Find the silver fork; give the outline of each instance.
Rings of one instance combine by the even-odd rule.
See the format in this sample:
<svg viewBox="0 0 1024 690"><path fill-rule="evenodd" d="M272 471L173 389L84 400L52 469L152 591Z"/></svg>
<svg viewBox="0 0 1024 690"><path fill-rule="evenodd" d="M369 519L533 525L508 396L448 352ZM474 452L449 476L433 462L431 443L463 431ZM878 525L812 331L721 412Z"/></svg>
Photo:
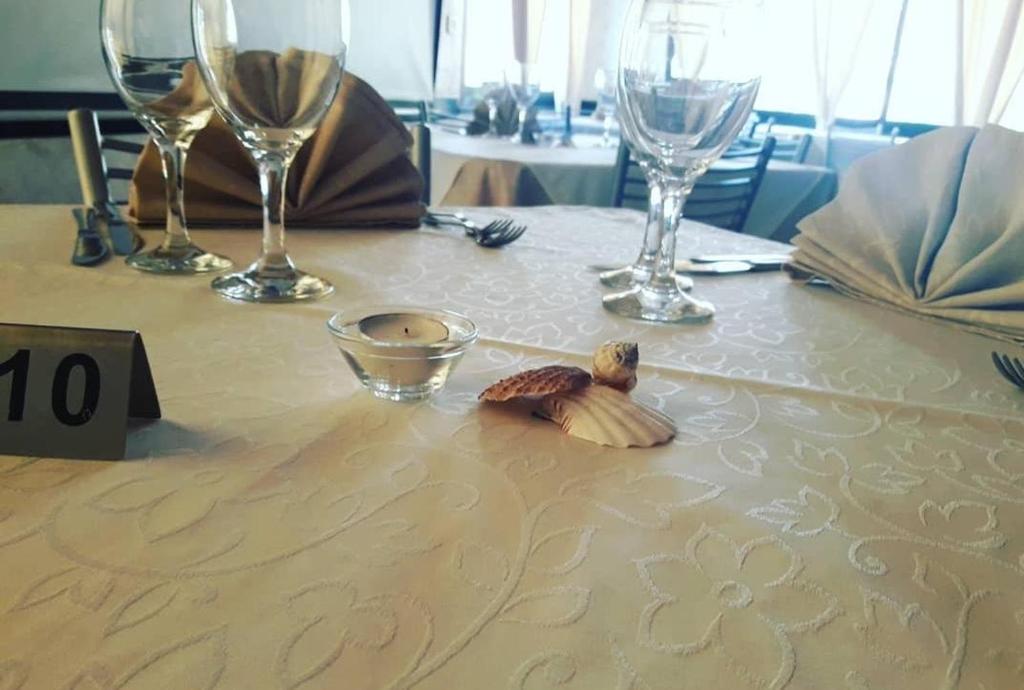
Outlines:
<svg viewBox="0 0 1024 690"><path fill-rule="evenodd" d="M1024 364L1019 359L993 352L992 357L994 364L1003 377L1019 388L1024 389Z"/></svg>
<svg viewBox="0 0 1024 690"><path fill-rule="evenodd" d="M483 234L475 238L479 245L488 248L495 248L507 245L519 239L527 230L526 226L516 225L510 220L500 223L488 233Z"/></svg>
<svg viewBox="0 0 1024 690"><path fill-rule="evenodd" d="M427 224L435 227L446 225L451 225L463 228L467 235L475 240L478 245L489 248L497 248L511 243L520 238L527 230L526 226L517 226L510 220L497 220L481 227L460 213L428 212L424 219Z"/></svg>

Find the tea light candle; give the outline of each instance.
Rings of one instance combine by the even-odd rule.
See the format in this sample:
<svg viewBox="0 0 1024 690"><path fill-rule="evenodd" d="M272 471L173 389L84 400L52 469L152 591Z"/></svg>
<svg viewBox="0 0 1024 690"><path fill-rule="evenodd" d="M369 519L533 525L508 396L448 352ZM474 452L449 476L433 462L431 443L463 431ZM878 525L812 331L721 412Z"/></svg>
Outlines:
<svg viewBox="0 0 1024 690"><path fill-rule="evenodd" d="M451 312L427 308L384 305L378 306L370 305L335 314L326 324L343 356L360 382L378 398L402 402L426 399L443 388L452 372L468 349L478 340L477 327L467 318Z"/></svg>
<svg viewBox="0 0 1024 690"><path fill-rule="evenodd" d="M397 313L371 316L363 319L359 322L359 330L370 339L383 343L401 345L433 345L447 341L450 334L447 326L439 320L416 314L401 314Z"/></svg>
<svg viewBox="0 0 1024 690"><path fill-rule="evenodd" d="M396 386L418 385L427 382L444 364L443 360L430 359L432 346L440 345L449 339L449 329L443 322L427 316L411 313L394 313L369 316L359 321L359 331L374 343L385 347L377 357L367 358L366 367L376 376Z"/></svg>

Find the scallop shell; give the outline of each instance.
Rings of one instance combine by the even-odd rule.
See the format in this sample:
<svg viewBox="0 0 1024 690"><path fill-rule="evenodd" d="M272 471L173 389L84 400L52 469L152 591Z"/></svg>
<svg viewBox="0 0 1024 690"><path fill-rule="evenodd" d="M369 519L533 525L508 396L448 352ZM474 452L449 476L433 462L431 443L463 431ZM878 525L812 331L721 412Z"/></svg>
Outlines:
<svg viewBox="0 0 1024 690"><path fill-rule="evenodd" d="M628 393L637 386L637 369L639 362L639 348L637 343L612 342L604 343L595 353L593 364L593 379L596 384L609 386Z"/></svg>
<svg viewBox="0 0 1024 690"><path fill-rule="evenodd" d="M675 438L677 430L672 419L633 400L626 394L609 387L594 385L573 393L549 396L542 401L542 412L551 420L561 425L563 430L570 435L601 445L619 448L639 447L644 448L665 444Z"/></svg>
<svg viewBox="0 0 1024 690"><path fill-rule="evenodd" d="M491 402L504 402L520 398L541 397L556 394L569 393L590 386L592 379L589 373L577 367L549 366L543 368L527 371L502 380L486 389L479 395L480 400Z"/></svg>

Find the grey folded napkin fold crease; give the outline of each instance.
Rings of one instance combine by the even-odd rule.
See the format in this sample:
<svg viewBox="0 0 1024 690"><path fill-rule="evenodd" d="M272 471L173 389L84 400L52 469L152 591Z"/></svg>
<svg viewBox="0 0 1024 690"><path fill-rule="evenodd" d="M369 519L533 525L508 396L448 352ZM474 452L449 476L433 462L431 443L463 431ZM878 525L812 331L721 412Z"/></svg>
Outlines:
<svg viewBox="0 0 1024 690"><path fill-rule="evenodd" d="M926 318L946 320L965 329L1009 341L1024 343L1024 176L1024 134L993 125L980 129L961 127L944 128L855 162L834 201L800 223L793 260L794 270L826 280L842 292Z"/></svg>

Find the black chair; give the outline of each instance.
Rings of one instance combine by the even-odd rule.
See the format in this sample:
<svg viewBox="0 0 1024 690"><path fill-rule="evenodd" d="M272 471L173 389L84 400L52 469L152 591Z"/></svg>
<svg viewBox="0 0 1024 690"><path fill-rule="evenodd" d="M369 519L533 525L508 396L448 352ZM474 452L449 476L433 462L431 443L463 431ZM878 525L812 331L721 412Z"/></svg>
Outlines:
<svg viewBox="0 0 1024 690"><path fill-rule="evenodd" d="M421 100L389 99L388 103L402 122L408 125L423 124L427 124L429 111L427 102Z"/></svg>
<svg viewBox="0 0 1024 690"><path fill-rule="evenodd" d="M413 163L423 178L424 182L423 203L429 205L431 200L431 133L428 125L429 111L428 105L425 101L405 100L388 100L388 104L392 107L398 117L408 128L413 138L414 143L410 156Z"/></svg>
<svg viewBox="0 0 1024 690"><path fill-rule="evenodd" d="M775 148L775 139L769 135L759 148L735 147L724 155L722 161L714 166L697 182L686 203L683 217L733 231L742 232ZM612 206L648 210L649 201L646 179L640 167L633 159L626 144L620 144L616 170L616 183Z"/></svg>
<svg viewBox="0 0 1024 690"><path fill-rule="evenodd" d="M810 152L813 142L813 136L808 132L797 132L787 133L773 131L777 123L775 117L769 116L764 119L754 122L744 139L752 144L759 146L763 144L766 137L773 136L776 140L775 149L773 155L774 160L786 161L801 164L805 163Z"/></svg>
<svg viewBox="0 0 1024 690"><path fill-rule="evenodd" d="M102 114L105 133L111 135L144 134L144 130L130 114L120 97L114 93L77 92L7 91L0 91L0 139L59 138L69 136L69 130L65 116L68 111L78 108L86 108Z"/></svg>
<svg viewBox="0 0 1024 690"><path fill-rule="evenodd" d="M131 179L134 162L143 149L142 144L113 138L107 135L144 135L145 131L130 113L119 96L113 93L70 92L2 91L0 95L0 139L29 139L70 137L84 200L87 205L97 198L109 198L109 191L99 188L109 181L127 181ZM123 165L108 165L106 152L125 154ZM101 134L97 110L103 113L103 134ZM114 203L125 203L122 198Z"/></svg>

